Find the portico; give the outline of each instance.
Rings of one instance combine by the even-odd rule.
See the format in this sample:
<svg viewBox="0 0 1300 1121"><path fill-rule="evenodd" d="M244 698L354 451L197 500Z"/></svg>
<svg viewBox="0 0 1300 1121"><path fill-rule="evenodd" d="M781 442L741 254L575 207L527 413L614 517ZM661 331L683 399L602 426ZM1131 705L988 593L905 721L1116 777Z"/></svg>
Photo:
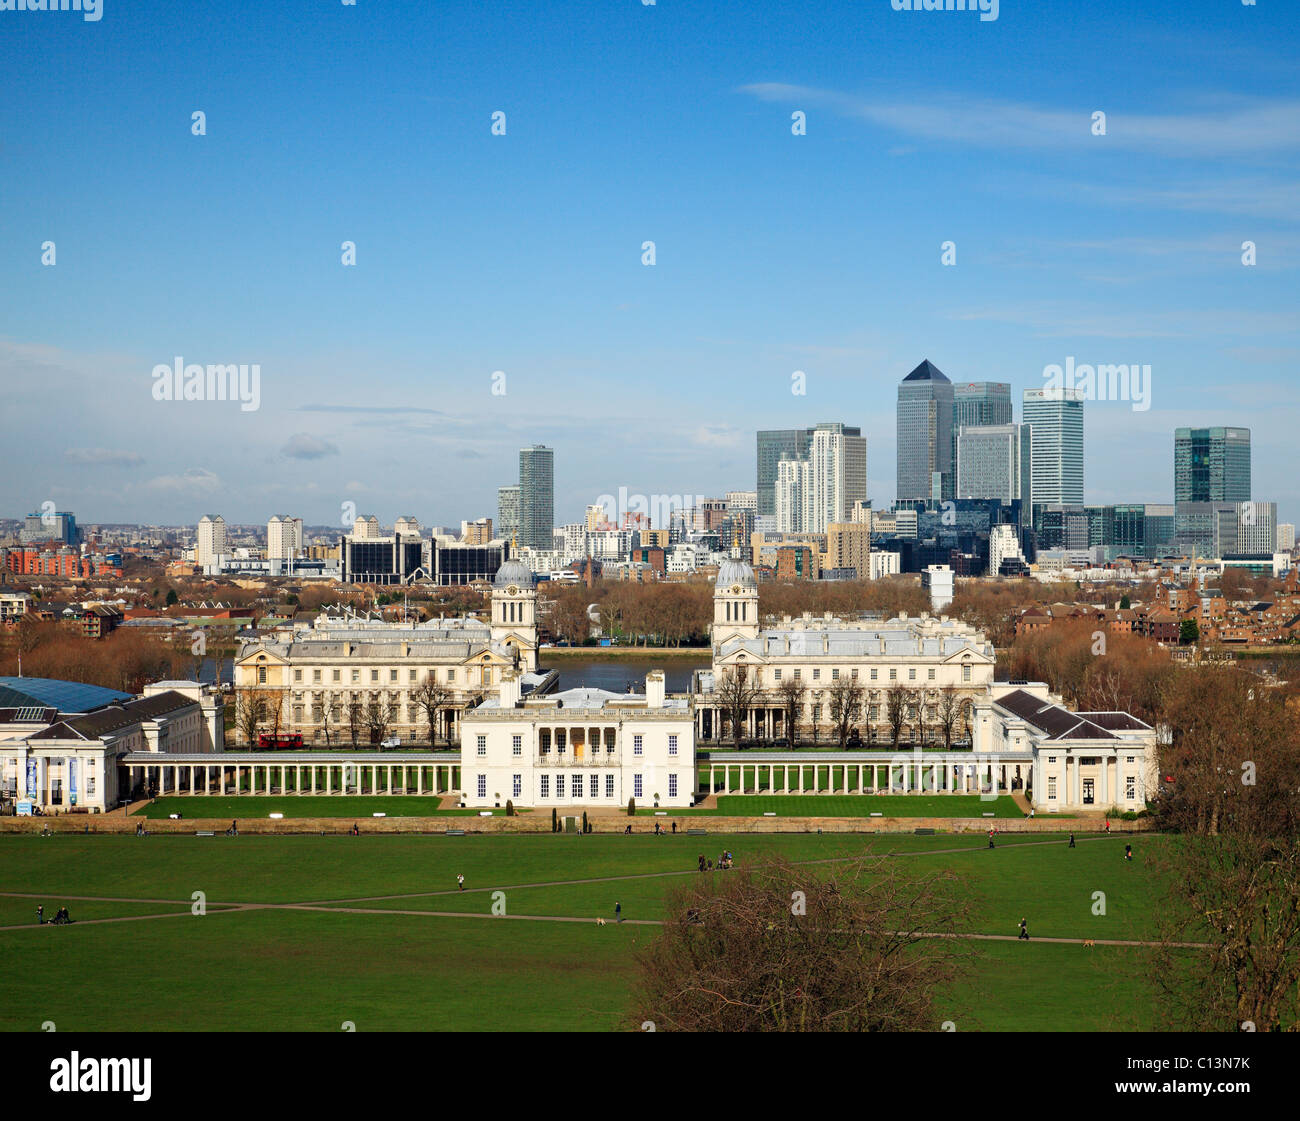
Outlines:
<svg viewBox="0 0 1300 1121"><path fill-rule="evenodd" d="M709 794L767 793L772 794L987 794L995 797L1023 787L1029 782L1034 753L1018 752L995 755L976 754L969 751L904 753L835 751L813 752L741 752L713 752L703 762L708 774L705 790Z"/></svg>

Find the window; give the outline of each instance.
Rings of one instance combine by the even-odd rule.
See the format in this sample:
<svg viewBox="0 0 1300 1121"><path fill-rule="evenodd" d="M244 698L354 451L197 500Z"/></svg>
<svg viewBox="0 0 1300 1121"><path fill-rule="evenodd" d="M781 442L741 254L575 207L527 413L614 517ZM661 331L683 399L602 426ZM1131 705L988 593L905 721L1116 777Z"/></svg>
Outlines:
<svg viewBox="0 0 1300 1121"><path fill-rule="evenodd" d="M538 731L539 741L539 754L546 755L550 753L551 737L551 730L547 728L543 728Z"/></svg>
<svg viewBox="0 0 1300 1121"><path fill-rule="evenodd" d="M615 748L616 734L615 729L611 728L605 728L604 733L605 750L607 754L612 754Z"/></svg>
<svg viewBox="0 0 1300 1121"><path fill-rule="evenodd" d="M1052 776L1048 778L1047 787L1047 794L1048 800L1056 800L1057 796L1057 781L1056 777Z"/></svg>
<svg viewBox="0 0 1300 1121"><path fill-rule="evenodd" d="M556 782L556 798L565 798L565 777L562 773L555 776Z"/></svg>
<svg viewBox="0 0 1300 1121"><path fill-rule="evenodd" d="M916 672L915 668L909 668L908 673L908 681L916 681Z"/></svg>
<svg viewBox="0 0 1300 1121"><path fill-rule="evenodd" d="M1132 801L1136 799L1135 777L1129 775L1126 779L1126 799Z"/></svg>
<svg viewBox="0 0 1300 1121"><path fill-rule="evenodd" d="M928 668L928 680L933 681L936 677L936 672L934 668Z"/></svg>
<svg viewBox="0 0 1300 1121"><path fill-rule="evenodd" d="M377 683L379 680L379 670L376 668L372 668L371 673L370 679L372 683Z"/></svg>
<svg viewBox="0 0 1300 1121"><path fill-rule="evenodd" d="M572 797L581 799L584 795L584 782L582 774L575 774L571 776L572 780Z"/></svg>
<svg viewBox="0 0 1300 1121"><path fill-rule="evenodd" d="M566 747L566 739L567 733L565 728L560 728L555 730L555 742L557 754L564 754Z"/></svg>
<svg viewBox="0 0 1300 1121"><path fill-rule="evenodd" d="M417 671L411 668L408 672L408 683L413 684L417 683Z"/></svg>
<svg viewBox="0 0 1300 1121"><path fill-rule="evenodd" d="M855 681L858 680L859 675L859 671L856 667L851 670L851 679Z"/></svg>
<svg viewBox="0 0 1300 1121"><path fill-rule="evenodd" d="M476 745L477 755L481 757L487 755L487 739L486 735L477 735L476 740Z"/></svg>
<svg viewBox="0 0 1300 1121"><path fill-rule="evenodd" d="M669 775L668 782L668 796L671 798L677 798L677 776L675 773Z"/></svg>
<svg viewBox="0 0 1300 1121"><path fill-rule="evenodd" d="M1057 763L1057 757L1055 756L1048 756L1048 763Z"/></svg>
<svg viewBox="0 0 1300 1121"><path fill-rule="evenodd" d="M520 756L522 753L522 735L516 734L512 736L512 756Z"/></svg>
<svg viewBox="0 0 1300 1121"><path fill-rule="evenodd" d="M874 721L879 719L879 705L871 705L869 708L869 718Z"/></svg>
<svg viewBox="0 0 1300 1121"><path fill-rule="evenodd" d="M801 669L796 669L793 671L795 680L801 680Z"/></svg>
<svg viewBox="0 0 1300 1121"><path fill-rule="evenodd" d="M643 736L639 734L633 736L633 752L635 756L641 756L643 753Z"/></svg>
<svg viewBox="0 0 1300 1121"><path fill-rule="evenodd" d="M962 681L968 684L971 680L971 666L965 663L962 667Z"/></svg>
<svg viewBox="0 0 1300 1121"><path fill-rule="evenodd" d="M832 680L835 681L839 680L840 674L839 668L832 668Z"/></svg>
<svg viewBox="0 0 1300 1121"><path fill-rule="evenodd" d="M889 671L889 681L897 681L897 669L892 667Z"/></svg>
<svg viewBox="0 0 1300 1121"><path fill-rule="evenodd" d="M390 670L390 675L389 679L390 683L398 683L398 671L395 667Z"/></svg>
<svg viewBox="0 0 1300 1121"><path fill-rule="evenodd" d="M633 779L633 797L638 799L643 797L643 776L640 774L634 774Z"/></svg>
<svg viewBox="0 0 1300 1121"><path fill-rule="evenodd" d="M874 668L870 669L870 680L875 682L878 678L878 670Z"/></svg>
<svg viewBox="0 0 1300 1121"><path fill-rule="evenodd" d="M360 683L360 670L354 667L351 671L351 683Z"/></svg>
<svg viewBox="0 0 1300 1121"><path fill-rule="evenodd" d="M449 668L447 671L447 682L452 684L455 680L455 676L456 672L454 668Z"/></svg>
<svg viewBox="0 0 1300 1121"><path fill-rule="evenodd" d="M615 777L613 774L607 774L605 784L605 796L609 798L614 797Z"/></svg>
<svg viewBox="0 0 1300 1121"><path fill-rule="evenodd" d="M668 754L675 757L678 753L678 736L675 734L670 734L668 738Z"/></svg>
<svg viewBox="0 0 1300 1121"><path fill-rule="evenodd" d="M544 774L540 778L540 797L544 799L549 797L549 776Z"/></svg>
<svg viewBox="0 0 1300 1121"><path fill-rule="evenodd" d="M294 679L295 683L301 683L303 680L303 673L302 669L294 669Z"/></svg>
<svg viewBox="0 0 1300 1121"><path fill-rule="evenodd" d="M779 667L774 670L774 681L779 683L782 679L782 671Z"/></svg>
<svg viewBox="0 0 1300 1121"><path fill-rule="evenodd" d="M335 683L341 683L341 671L338 669L333 669L332 672L332 681Z"/></svg>
<svg viewBox="0 0 1300 1121"><path fill-rule="evenodd" d="M258 684L264 684L267 682L266 666L258 666Z"/></svg>
<svg viewBox="0 0 1300 1121"><path fill-rule="evenodd" d="M1131 756L1126 757L1126 762L1130 764L1135 763L1135 757Z"/></svg>
<svg viewBox="0 0 1300 1121"><path fill-rule="evenodd" d="M816 681L820 680L820 674L821 672L819 668L814 668L812 672L812 679Z"/></svg>
<svg viewBox="0 0 1300 1121"><path fill-rule="evenodd" d="M487 777L484 773L477 776L477 793L479 798L486 798Z"/></svg>
<svg viewBox="0 0 1300 1121"><path fill-rule="evenodd" d="M514 774L512 777L512 798L518 798L521 796L522 784L522 774Z"/></svg>

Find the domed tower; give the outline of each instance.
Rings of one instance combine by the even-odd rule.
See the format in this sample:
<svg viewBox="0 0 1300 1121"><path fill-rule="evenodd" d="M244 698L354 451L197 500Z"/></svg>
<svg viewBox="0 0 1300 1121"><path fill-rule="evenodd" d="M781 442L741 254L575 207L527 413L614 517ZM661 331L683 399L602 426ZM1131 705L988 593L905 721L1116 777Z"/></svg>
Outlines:
<svg viewBox="0 0 1300 1121"><path fill-rule="evenodd" d="M527 565L515 558L504 562L495 575L492 594L491 641L516 648L520 670L528 672L537 670L537 591L534 576Z"/></svg>
<svg viewBox="0 0 1300 1121"><path fill-rule="evenodd" d="M757 638L759 630L758 601L758 586L752 567L746 563L728 559L721 564L715 583L712 640L716 647L736 636L744 638Z"/></svg>

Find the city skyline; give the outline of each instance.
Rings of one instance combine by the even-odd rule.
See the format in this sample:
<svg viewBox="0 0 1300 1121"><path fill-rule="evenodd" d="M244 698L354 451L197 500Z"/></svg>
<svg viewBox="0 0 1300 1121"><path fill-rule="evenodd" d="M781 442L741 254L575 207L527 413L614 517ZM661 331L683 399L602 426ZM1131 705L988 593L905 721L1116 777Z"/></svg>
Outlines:
<svg viewBox="0 0 1300 1121"><path fill-rule="evenodd" d="M486 15L463 3L410 11L401 36L363 5L326 10L304 27L283 8L109 10L95 25L14 17L7 25L16 88L59 86L64 95L35 115L13 99L0 108L7 151L45 152L50 134L67 141L26 167L25 199L0 232L0 367L13 417L58 417L61 443L51 451L36 425L17 426L0 505L17 517L49 500L92 521L188 524L207 507L251 524L283 508L331 525L345 501L444 525L493 510L517 448L539 442L556 449L556 517L567 521L603 493L713 493L752 485L752 433L837 419L861 427L868 444L868 495L879 509L894 500L894 385L925 357L957 383L999 381L1019 394L1068 361L1151 365L1151 408L1090 401L1086 502L1163 501L1172 491L1171 430L1185 425L1253 428L1256 486L1295 521L1300 495L1291 452L1300 406L1289 376L1297 358L1295 199L1300 95L1292 63L1298 32L1278 9L1201 3L1195 23L1100 0L1084 22L1062 9L983 22L895 13L887 5L835 4L834 36L810 26L800 6L778 2L746 13L627 4L577 22L547 8ZM255 369L258 404L156 399L154 371L181 362ZM243 42L293 42L295 68L267 71L256 52L226 43L225 20L238 18ZM1061 50L1095 60L1085 74L1056 67ZM159 59L140 20L179 48ZM682 42L728 44L723 50L680 50ZM112 113L95 91L113 84Z"/></svg>

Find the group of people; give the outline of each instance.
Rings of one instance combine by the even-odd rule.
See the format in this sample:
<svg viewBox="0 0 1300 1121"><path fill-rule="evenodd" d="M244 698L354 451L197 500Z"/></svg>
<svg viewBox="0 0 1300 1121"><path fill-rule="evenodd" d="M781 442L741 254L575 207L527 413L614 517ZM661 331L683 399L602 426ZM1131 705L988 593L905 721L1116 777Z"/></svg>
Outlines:
<svg viewBox="0 0 1300 1121"><path fill-rule="evenodd" d="M49 920L48 924L57 925L66 925L73 922L66 907L66 905L58 909L53 919ZM45 925L47 921L44 917L44 913L43 906L38 906L36 910L38 924Z"/></svg>
<svg viewBox="0 0 1300 1121"><path fill-rule="evenodd" d="M733 859L732 854L729 850L723 852L719 857L716 863L716 868L721 870L730 869L733 865ZM701 854L698 858L698 871L702 873L707 871L711 871L715 869L715 862Z"/></svg>
<svg viewBox="0 0 1300 1121"><path fill-rule="evenodd" d="M655 822L654 835L668 835L668 831L664 830L659 822ZM677 824L674 820L671 824L671 834L677 834Z"/></svg>
<svg viewBox="0 0 1300 1121"><path fill-rule="evenodd" d="M135 837L143 837L148 835L144 820L139 820L136 825L135 832Z"/></svg>

